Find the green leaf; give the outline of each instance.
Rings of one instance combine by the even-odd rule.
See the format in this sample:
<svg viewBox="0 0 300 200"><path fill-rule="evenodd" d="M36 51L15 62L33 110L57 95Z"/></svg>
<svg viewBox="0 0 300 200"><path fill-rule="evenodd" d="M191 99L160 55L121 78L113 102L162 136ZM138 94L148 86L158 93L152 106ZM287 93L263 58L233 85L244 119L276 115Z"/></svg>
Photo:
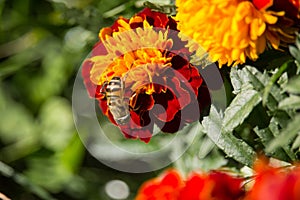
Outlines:
<svg viewBox="0 0 300 200"><path fill-rule="evenodd" d="M269 115L275 119L283 129L286 125L288 120L293 117L293 113L287 110L286 111L278 110L278 106L279 102L283 100L285 97L285 95L283 95L281 90L277 85L273 85L273 86L270 91L269 95L265 104L266 107L270 110ZM250 66L247 66L242 69L243 70L245 74L246 72L251 81L251 83L255 89L256 90L260 92L264 91L266 85L270 80L270 78L266 72L262 73L255 68Z"/></svg>
<svg viewBox="0 0 300 200"><path fill-rule="evenodd" d="M239 70L235 67L232 67L230 73L230 78L233 88L234 88L233 93L233 94L237 94L241 92L242 87L245 87L245 85L250 84L250 80L245 72L241 70Z"/></svg>
<svg viewBox="0 0 300 200"><path fill-rule="evenodd" d="M271 89L275 83L287 69L291 64L292 62L292 60L285 62L278 70L270 79L265 88L263 94L263 105L267 104L266 103L271 90Z"/></svg>
<svg viewBox="0 0 300 200"><path fill-rule="evenodd" d="M297 76L295 77L290 80L285 88L286 91L292 93L296 94L300 94L300 76Z"/></svg>
<svg viewBox="0 0 300 200"><path fill-rule="evenodd" d="M300 62L300 50L293 46L289 46L289 50L292 56L299 62Z"/></svg>
<svg viewBox="0 0 300 200"><path fill-rule="evenodd" d="M57 192L61 191L70 180L74 177L74 173L77 171L80 166L83 159L85 150L83 145L78 135L74 131L72 139L63 151L57 152L49 156L42 153L39 156L38 154L33 156L28 159L28 169L25 173L31 181L35 184L46 188L52 192Z"/></svg>
<svg viewBox="0 0 300 200"><path fill-rule="evenodd" d="M271 152L275 150L277 148L281 146L282 147L289 144L294 137L299 133L300 129L299 123L300 121L300 114L297 114L287 126L286 128L281 131L280 135L275 138L275 139L271 141L266 150L267 152Z"/></svg>
<svg viewBox="0 0 300 200"><path fill-rule="evenodd" d="M270 140L274 139L274 136L269 128L261 129L260 130L257 126L256 128L255 126L254 131L258 136L260 139L260 140L264 146L268 146L266 145L268 144ZM275 157L278 157L284 160L285 160L286 156L286 155L283 151L282 149L278 149L278 150L271 153L268 155L271 155Z"/></svg>
<svg viewBox="0 0 300 200"><path fill-rule="evenodd" d="M145 3L144 1L144 6L147 7L151 8L154 12L155 11L167 14L168 15L175 15L176 13L176 7L175 5L165 4L159 4L148 1L146 1Z"/></svg>
<svg viewBox="0 0 300 200"><path fill-rule="evenodd" d="M203 139L202 137L201 145L199 147L198 157L201 159L201 158L205 158L212 150L215 146L214 142L209 138L208 137L204 137Z"/></svg>
<svg viewBox="0 0 300 200"><path fill-rule="evenodd" d="M274 120L272 119L271 119L269 127L262 129L260 129L257 127L254 128L254 132L258 135L261 140L262 144L266 147L268 146L269 142L279 135L279 131L278 126ZM287 147L283 147L277 149L272 152L267 153L281 160L283 160L289 162L293 160L295 160L295 156L291 150Z"/></svg>
<svg viewBox="0 0 300 200"><path fill-rule="evenodd" d="M203 132L203 128L199 122L197 122L195 128L199 126L199 129L189 129L192 131L198 131L194 138L189 136L183 137L179 145L174 146L174 149L172 155L181 148L187 138L188 140L193 139L193 143L189 147L185 153L177 160L175 162L175 167L185 174L188 175L192 171L200 169L203 171L208 171L218 169L223 166L227 164L228 161L220 151L211 139ZM188 134L194 134L189 132Z"/></svg>
<svg viewBox="0 0 300 200"><path fill-rule="evenodd" d="M280 134L280 133L278 125L278 121L275 117L271 119L270 122L269 128L272 133L273 134L275 138L279 136ZM289 147L290 146L283 146L282 148L291 160L294 161L296 160L296 156L295 155L291 150Z"/></svg>
<svg viewBox="0 0 300 200"><path fill-rule="evenodd" d="M262 73L255 68L250 66L246 66L243 70L248 76L251 81L251 83L255 89L256 90L260 92L264 91L265 88L267 84L270 80L270 78L266 72ZM278 102L282 100L283 100L284 96L281 93L281 91L275 84L274 87L272 87L265 105L272 111L275 111L277 108Z"/></svg>
<svg viewBox="0 0 300 200"><path fill-rule="evenodd" d="M119 15L119 14L125 10L126 10L126 6L127 5L123 4L121 5L120 5L104 13L103 12L103 17L106 18L108 18Z"/></svg>
<svg viewBox="0 0 300 200"><path fill-rule="evenodd" d="M298 134L298 135L294 142L293 141L292 149L295 149L300 147L300 134Z"/></svg>
<svg viewBox="0 0 300 200"><path fill-rule="evenodd" d="M298 49L300 50L300 33L296 33L297 37L296 38L296 42L295 43Z"/></svg>
<svg viewBox="0 0 300 200"><path fill-rule="evenodd" d="M70 141L68 145L63 151L61 157L61 161L71 172L75 172L81 163L82 160L84 155L85 149L77 133L75 132L74 132L72 140Z"/></svg>
<svg viewBox="0 0 300 200"><path fill-rule="evenodd" d="M292 56L296 59L299 64L300 62L300 34L298 33L296 33L297 37L296 36L296 41L295 43L296 47L293 46L289 46L289 50Z"/></svg>
<svg viewBox="0 0 300 200"><path fill-rule="evenodd" d="M232 132L238 125L242 124L245 119L246 119L253 109L261 100L260 94L257 91L250 89L246 90L244 90L235 97L227 109L225 110L223 123L222 128L225 132Z"/></svg>
<svg viewBox="0 0 300 200"><path fill-rule="evenodd" d="M280 102L278 107L281 109L294 109L292 110L300 109L300 96L292 95L291 96L287 98Z"/></svg>
<svg viewBox="0 0 300 200"><path fill-rule="evenodd" d="M227 156L231 157L237 161L248 166L252 166L255 155L256 155L253 149L246 143L242 140L235 137L232 133L228 132L223 132L225 131L221 129L222 127L222 122L223 118L220 112L219 114L218 112L214 106L212 106L210 112L209 116L205 117L204 118L202 122L203 124L204 130L206 133L215 144L227 154Z"/></svg>

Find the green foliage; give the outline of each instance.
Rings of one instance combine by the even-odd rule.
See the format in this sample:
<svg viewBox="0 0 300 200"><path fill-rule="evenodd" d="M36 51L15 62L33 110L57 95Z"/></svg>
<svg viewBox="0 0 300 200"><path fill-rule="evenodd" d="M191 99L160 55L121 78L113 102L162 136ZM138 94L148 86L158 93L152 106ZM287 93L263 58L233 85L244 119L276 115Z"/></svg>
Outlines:
<svg viewBox="0 0 300 200"><path fill-rule="evenodd" d="M186 137L181 137L180 140L181 141L178 145L174 146L173 152L173 156L176 155L176 152L180 151L180 148L184 148L184 144L190 144L192 139L192 143L187 150L175 163L175 167L180 170L183 174L188 175L191 171L200 169L204 171L214 170L226 165L228 161L224 157L224 156L218 149L215 144L204 132L204 128L199 122L195 122L187 129L191 131L185 133Z"/></svg>
<svg viewBox="0 0 300 200"><path fill-rule="evenodd" d="M142 3L138 5L136 1L119 0L115 1L105 0L90 0L86 1L74 0L43 0L39 1L29 0L20 1L13 0L9 1L0 1L0 111L0 159L2 164L0 168L0 190L12 199L110 199L105 192L101 192L108 181L112 179L124 179L134 192L138 187L149 175L137 176L134 183L130 180L130 176L105 167L87 153L77 134L74 124L71 107L71 98L74 79L82 61L88 54L97 40L99 29L106 26L111 26L114 20L119 16L129 17L138 11L142 9ZM14 173L3 173L8 169Z"/></svg>
<svg viewBox="0 0 300 200"><path fill-rule="evenodd" d="M242 89L242 91L235 97L231 103L227 108L225 111L222 126L222 131L227 132L231 132L239 125L243 123L243 122L248 116L253 109L261 100L260 96L258 92L252 89Z"/></svg>
<svg viewBox="0 0 300 200"><path fill-rule="evenodd" d="M171 2L163 2L162 0L162 4L155 3L149 2L151 1L146 1L145 3L144 1L144 6L147 7L148 7L155 11L167 14L168 15L175 15L176 13L176 6L173 4L175 3L171 4L169 3Z"/></svg>
<svg viewBox="0 0 300 200"><path fill-rule="evenodd" d="M231 133L226 131L226 130L230 129L225 126L223 126L224 119L226 116L225 114L224 118L221 113L218 113L216 109L212 106L209 116L204 118L203 122L204 130L206 133L215 144L226 153L227 156L230 157L234 158L236 161L240 162L245 165L250 166L251 166L254 159L255 153L251 147L246 143L242 140L237 138ZM242 118L243 116L239 117Z"/></svg>
<svg viewBox="0 0 300 200"><path fill-rule="evenodd" d="M210 114L202 122L206 135L227 155L228 159L232 158L237 161L245 165L251 166L256 153L263 153L267 155L284 161L291 162L298 160L298 154L300 143L299 128L298 124L300 120L298 112L300 100L300 90L298 70L292 70L298 67L291 57L286 57L282 65L278 68L260 71L256 67L246 66L239 68L231 68L230 75L234 96L230 103L224 111L217 111L216 107L211 107ZM297 56L293 51L292 55Z"/></svg>
<svg viewBox="0 0 300 200"><path fill-rule="evenodd" d="M86 151L78 136L74 126L71 105L72 86L81 63L97 40L99 28L111 25L118 16L130 17L143 8L144 4L155 10L174 16L176 10L173 0L167 1L86 0L43 0L39 1L29 0L19 1L15 0L5 1L1 0L0 5L0 119L0 190L13 199L110 199L105 192L105 184L111 180L116 179L125 181L130 187L131 193L128 199L133 199L142 182L154 176L158 172L132 175L127 173L118 172L101 164ZM212 104L209 115L201 121L190 124L180 132L176 145L162 151L162 158L177 158L183 150L188 149L173 165L186 174L193 170L207 171L223 167L239 169L246 165L251 166L256 155L262 153L274 158L288 162L299 161L300 139L300 113L300 35L298 34L295 45L289 47L290 53L270 50L261 55L259 59L244 66L237 66L230 69L221 70L222 75L230 77L224 85L230 102L226 109L220 111ZM101 121L104 128L111 131L107 137L115 144L131 152L145 152L154 151L167 145L174 136L162 134L154 137L148 145L136 140L125 140L117 128L105 120ZM134 160L134 155L116 154L107 146L98 145L98 150L104 153L109 159Z"/></svg>

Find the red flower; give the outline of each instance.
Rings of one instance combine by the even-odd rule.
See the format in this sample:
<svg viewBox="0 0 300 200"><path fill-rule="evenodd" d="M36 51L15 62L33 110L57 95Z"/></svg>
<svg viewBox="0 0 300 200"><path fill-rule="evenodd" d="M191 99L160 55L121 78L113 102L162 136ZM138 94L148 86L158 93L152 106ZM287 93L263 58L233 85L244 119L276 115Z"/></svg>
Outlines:
<svg viewBox="0 0 300 200"><path fill-rule="evenodd" d="M298 0L288 0L290 1L284 0L252 0L252 2L258 10L272 10L277 12L284 11L285 13L284 17L282 17L277 24L281 27L291 29L289 26L292 24L299 28L300 18L300 1Z"/></svg>
<svg viewBox="0 0 300 200"><path fill-rule="evenodd" d="M255 166L255 171L258 173L254 179L254 184L252 188L247 195L246 200L300 200L300 169L297 165L294 169L289 169L277 168L269 166L265 159L262 159L257 162Z"/></svg>
<svg viewBox="0 0 300 200"><path fill-rule="evenodd" d="M154 125L155 123L163 132L175 133L188 123L190 123L199 119L199 110L210 103L210 99L204 96L205 102L198 100L199 96L208 95L207 89L203 84L203 80L196 67L188 61L190 54L187 48L185 48L186 42L182 42L178 36L177 24L174 19L164 14L152 11L147 8L130 19L126 19L121 17L110 27L103 28L99 34L100 41L95 45L90 58L86 59L83 64L82 71L84 82L90 96L99 100L99 105L104 114L115 124L118 125L125 137L130 138L139 138L147 143L151 139ZM118 91L111 94L108 87L111 87ZM118 88L119 82L123 82L124 88Z"/></svg>
<svg viewBox="0 0 300 200"><path fill-rule="evenodd" d="M159 177L148 181L143 184L140 189L137 196L136 196L135 200L177 200L179 195L180 191L184 184L180 175L176 170L169 170Z"/></svg>
<svg viewBox="0 0 300 200"><path fill-rule="evenodd" d="M243 179L237 178L232 177L226 174L219 172L212 172L209 174L193 174L186 183L186 185L180 194L179 200L235 200L240 199L245 194L241 187Z"/></svg>
<svg viewBox="0 0 300 200"><path fill-rule="evenodd" d="M232 177L226 174L219 172L212 172L208 174L201 174L193 173L187 181L183 181L178 172L174 170L169 170L163 176L148 181L142 185L135 200L238 200L244 196L244 192L241 186L243 179L237 178Z"/></svg>

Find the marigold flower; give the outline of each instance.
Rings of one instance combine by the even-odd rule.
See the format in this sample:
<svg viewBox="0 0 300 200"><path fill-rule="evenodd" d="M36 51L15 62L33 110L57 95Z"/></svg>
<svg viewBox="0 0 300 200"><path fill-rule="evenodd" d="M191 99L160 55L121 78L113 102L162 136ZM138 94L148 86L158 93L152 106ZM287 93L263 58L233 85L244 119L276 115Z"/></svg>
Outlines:
<svg viewBox="0 0 300 200"><path fill-rule="evenodd" d="M170 170L161 176L145 182L139 190L136 200L236 200L240 199L244 197L244 190L242 189L242 185L243 179L233 177L221 172L212 172L208 174L204 174L192 173L188 180L184 181L180 175L176 170Z"/></svg>
<svg viewBox="0 0 300 200"><path fill-rule="evenodd" d="M193 38L197 42L208 52L213 62L218 61L220 68L223 64L232 65L245 63L247 57L255 61L262 52L267 48L267 44L270 44L274 49L278 49L280 44L293 43L295 34L295 29L291 25L298 26L297 22L293 23L291 19L286 18L287 14L289 10L285 10L290 6L285 6L280 9L275 9L279 1L285 5L292 5L287 0L278 0L273 2L273 0L255 0L251 1L247 0L204 0L200 1L186 0L177 0L176 4L178 8L178 12L176 17L179 21L179 28L182 33Z"/></svg>
<svg viewBox="0 0 300 200"><path fill-rule="evenodd" d="M209 100L204 103L198 100L203 94L207 95L203 80L196 67L188 62L190 54L183 41L178 37L177 23L173 18L161 13L151 11L148 7L130 19L120 17L112 26L101 29L99 36L100 41L95 46L90 57L83 62L82 73L85 84L90 96L99 100L100 107L105 115L114 123L119 126L126 138L139 138L147 143L152 136L153 128L155 123L163 132L175 133L185 125L199 119L199 113L196 109L202 108L204 104L209 104ZM115 99L124 104L122 108L117 107L110 104L118 104ZM113 94L104 93L108 86L110 90L114 90ZM122 87L119 82L124 82ZM119 118L122 123L117 123Z"/></svg>
<svg viewBox="0 0 300 200"><path fill-rule="evenodd" d="M267 159L261 159L256 163L254 168L257 174L254 179L254 184L250 191L249 191L245 200L296 200L300 199L300 166L295 166L297 167L291 169L285 168L276 168L268 165Z"/></svg>
<svg viewBox="0 0 300 200"><path fill-rule="evenodd" d="M237 200L244 196L244 192L242 188L242 183L243 179L233 177L221 172L212 172L208 174L200 174L194 173L186 182L186 186L182 190L180 194L179 200L187 200L185 199L192 200Z"/></svg>
<svg viewBox="0 0 300 200"><path fill-rule="evenodd" d="M138 194L135 199L136 200L177 200L181 189L184 185L184 183L179 173L175 170L169 170L164 173L164 174L157 178L155 178L144 183L139 190Z"/></svg>

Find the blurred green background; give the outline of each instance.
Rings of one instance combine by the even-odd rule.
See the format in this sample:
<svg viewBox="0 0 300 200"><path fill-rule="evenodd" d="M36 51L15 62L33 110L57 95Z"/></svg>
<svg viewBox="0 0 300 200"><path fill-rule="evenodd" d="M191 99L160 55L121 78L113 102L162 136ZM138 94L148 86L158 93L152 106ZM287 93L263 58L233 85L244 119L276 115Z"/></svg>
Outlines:
<svg viewBox="0 0 300 200"><path fill-rule="evenodd" d="M153 173L141 174L128 174L116 171L103 165L88 153L78 137L74 124L71 106L71 100L73 83L81 63L88 54L97 40L98 30L103 27L112 25L113 21L119 16L129 17L143 8L143 1L112 0L0 0L0 114L0 191L13 199L33 200L38 199L112 199L113 195L109 195L105 187L110 180L122 180L128 185L130 194L126 199L133 199L137 189L143 181L155 175Z"/></svg>

